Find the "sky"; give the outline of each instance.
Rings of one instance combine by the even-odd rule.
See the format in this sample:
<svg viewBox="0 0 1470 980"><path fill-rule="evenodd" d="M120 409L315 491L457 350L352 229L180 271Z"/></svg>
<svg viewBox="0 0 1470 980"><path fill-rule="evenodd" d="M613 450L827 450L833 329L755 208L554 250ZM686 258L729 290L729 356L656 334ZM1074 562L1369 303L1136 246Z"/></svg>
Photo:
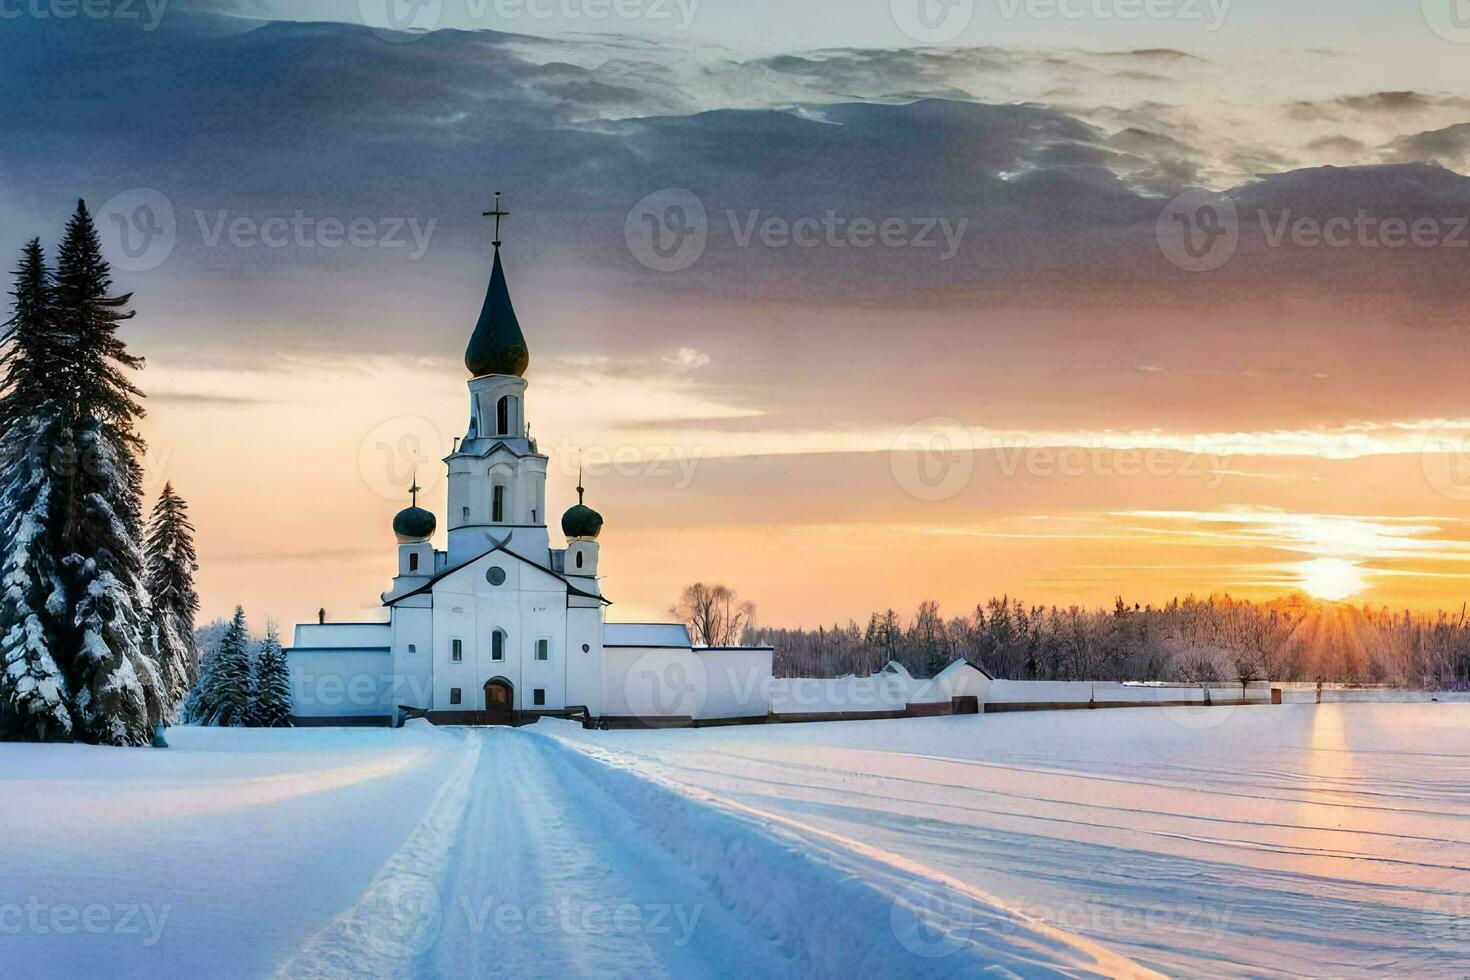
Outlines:
<svg viewBox="0 0 1470 980"><path fill-rule="evenodd" d="M206 617L243 605L258 619L374 618L395 563L390 521L415 473L442 516L444 457L468 416L462 355L489 276L492 192L505 191L504 263L532 355L527 413L550 464L548 512L572 504L578 464L606 525L602 563L613 621L661 617L688 581L723 581L757 604L764 624L814 626L935 599L952 615L1003 592L1037 603L1161 602L1193 591L1266 599L1295 590L1379 606L1460 609L1470 571L1470 419L1464 406L1470 199L1470 10L1454 2L1374 3L1082 0L915 3L435 0L396 12L424 30L391 31L385 3L135 3L95 17L43 1L0 6L0 229L15 252L33 234L53 244L79 195L96 209L119 289L135 294L126 341L146 358L150 493L169 479L194 508Z"/></svg>

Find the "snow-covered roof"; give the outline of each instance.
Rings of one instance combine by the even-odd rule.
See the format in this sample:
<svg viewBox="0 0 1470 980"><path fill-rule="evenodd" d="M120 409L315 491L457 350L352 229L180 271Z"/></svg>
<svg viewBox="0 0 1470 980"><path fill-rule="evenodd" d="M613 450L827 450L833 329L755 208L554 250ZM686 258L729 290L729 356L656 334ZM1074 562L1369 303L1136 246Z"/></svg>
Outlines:
<svg viewBox="0 0 1470 980"><path fill-rule="evenodd" d="M334 649L353 650L387 648L391 645L391 627L389 623L331 622L323 624L310 623L296 625L293 649Z"/></svg>
<svg viewBox="0 0 1470 980"><path fill-rule="evenodd" d="M682 624L618 623L605 623L603 630L603 645L613 647L666 647L689 648L691 643L687 628Z"/></svg>

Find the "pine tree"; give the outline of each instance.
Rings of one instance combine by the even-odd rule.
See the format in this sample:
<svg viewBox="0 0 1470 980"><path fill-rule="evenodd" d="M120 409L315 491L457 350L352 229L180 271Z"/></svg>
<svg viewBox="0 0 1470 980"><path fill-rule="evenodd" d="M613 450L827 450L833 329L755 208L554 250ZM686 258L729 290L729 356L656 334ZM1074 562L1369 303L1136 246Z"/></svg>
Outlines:
<svg viewBox="0 0 1470 980"><path fill-rule="evenodd" d="M132 296L109 297L112 279L86 202L79 202L59 249L55 284L56 318L63 344L55 385L67 408L63 453L66 471L58 476L61 567L73 609L67 646L74 652L67 669L83 738L104 744L147 745L153 724L162 719L161 677L145 643L149 612L141 549L142 441L134 426L143 413L139 390L123 372L144 366L117 335L118 325L134 314L124 309Z"/></svg>
<svg viewBox="0 0 1470 980"><path fill-rule="evenodd" d="M200 606L192 575L198 568L193 538L194 528L189 520L186 502L175 493L171 483L166 483L149 520L146 548L146 582L152 608L151 651L158 666L163 688L166 720L173 720L179 704L194 685L197 654L194 637L194 618Z"/></svg>
<svg viewBox="0 0 1470 980"><path fill-rule="evenodd" d="M255 661L255 667L253 692L255 700L253 716L255 727L278 728L290 727L291 697L289 670L286 656L282 649L275 626L271 624Z"/></svg>
<svg viewBox="0 0 1470 980"><path fill-rule="evenodd" d="M59 428L50 375L57 358L51 280L38 239L27 244L15 277L13 315L0 334L0 505L0 657L0 737L32 741L69 740L74 734L65 675L56 658L57 640L66 605L54 552L54 486L49 465Z"/></svg>
<svg viewBox="0 0 1470 980"><path fill-rule="evenodd" d="M190 721L201 725L227 727L247 727L253 722L254 683L252 659L250 654L248 629L243 608L237 606L233 620L216 650L206 659L188 715Z"/></svg>

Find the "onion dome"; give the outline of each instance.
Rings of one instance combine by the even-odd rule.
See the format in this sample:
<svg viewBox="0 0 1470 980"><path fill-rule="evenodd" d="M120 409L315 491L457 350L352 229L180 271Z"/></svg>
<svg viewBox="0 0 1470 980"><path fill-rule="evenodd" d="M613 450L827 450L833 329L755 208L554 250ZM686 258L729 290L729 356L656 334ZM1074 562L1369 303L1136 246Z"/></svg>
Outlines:
<svg viewBox="0 0 1470 980"><path fill-rule="evenodd" d="M602 516L590 507L580 503L570 508L563 514L561 523L563 532L569 538L580 537L597 538L604 523Z"/></svg>
<svg viewBox="0 0 1470 980"><path fill-rule="evenodd" d="M523 376L529 364L529 352L511 301L503 269L497 239L495 249L491 277L480 316L465 353L465 363L472 376L499 375Z"/></svg>
<svg viewBox="0 0 1470 980"><path fill-rule="evenodd" d="M569 538L583 537L596 539L604 523L602 516L583 502L584 489L579 475L579 484L577 488L579 502L567 510L563 515L561 524L564 535Z"/></svg>
<svg viewBox="0 0 1470 980"><path fill-rule="evenodd" d="M392 523L392 527L400 542L418 541L430 538L436 529L436 519L432 512L416 506L411 506L396 513Z"/></svg>

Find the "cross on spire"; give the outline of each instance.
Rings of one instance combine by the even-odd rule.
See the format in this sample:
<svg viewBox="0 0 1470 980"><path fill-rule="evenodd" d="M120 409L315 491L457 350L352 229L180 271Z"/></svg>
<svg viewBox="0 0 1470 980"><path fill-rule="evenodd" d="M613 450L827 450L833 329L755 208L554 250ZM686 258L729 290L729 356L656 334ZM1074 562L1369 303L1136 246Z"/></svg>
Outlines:
<svg viewBox="0 0 1470 980"><path fill-rule="evenodd" d="M501 218L509 215L509 212L501 209L501 191L495 191L495 197L494 210L485 212L484 211L482 216L495 218L495 237L492 243L497 248L501 245L500 226Z"/></svg>
<svg viewBox="0 0 1470 980"><path fill-rule="evenodd" d="M409 489L412 501L412 506L417 506L417 495L421 489L417 482L416 473L416 469L415 469L413 481Z"/></svg>
<svg viewBox="0 0 1470 980"><path fill-rule="evenodd" d="M578 499L579 504L583 504L585 491L582 485L583 481L582 465L579 462L579 475L577 489L579 500Z"/></svg>

